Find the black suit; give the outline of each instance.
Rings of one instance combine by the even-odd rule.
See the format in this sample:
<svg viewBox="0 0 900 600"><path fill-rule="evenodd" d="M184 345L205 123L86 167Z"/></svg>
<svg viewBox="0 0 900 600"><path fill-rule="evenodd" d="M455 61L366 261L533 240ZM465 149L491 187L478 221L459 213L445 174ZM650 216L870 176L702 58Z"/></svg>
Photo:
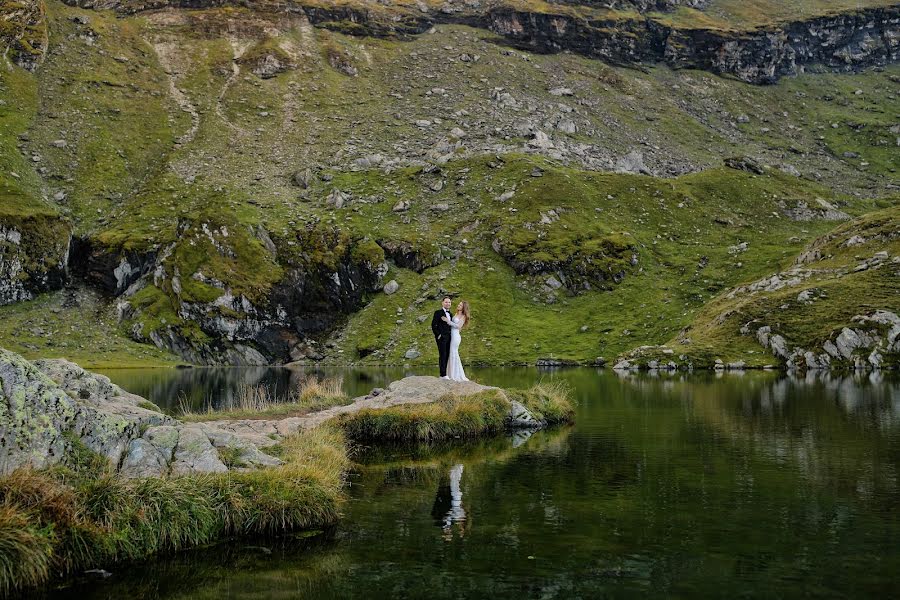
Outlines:
<svg viewBox="0 0 900 600"><path fill-rule="evenodd" d="M441 319L448 314L442 309L438 309L434 314L431 326L438 347L439 355L439 368L441 377L446 376L450 350L451 333L451 329L450 325Z"/></svg>

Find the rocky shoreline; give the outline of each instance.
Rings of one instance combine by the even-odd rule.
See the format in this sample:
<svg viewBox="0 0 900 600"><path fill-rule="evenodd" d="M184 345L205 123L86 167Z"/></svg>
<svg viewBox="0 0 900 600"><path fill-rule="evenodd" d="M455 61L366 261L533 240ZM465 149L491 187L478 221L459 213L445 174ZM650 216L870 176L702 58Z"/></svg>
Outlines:
<svg viewBox="0 0 900 600"><path fill-rule="evenodd" d="M184 422L162 413L155 405L70 362L59 359L32 361L0 348L0 562L0 593L15 592L41 587L56 577L117 562L216 542L231 536L267 535L332 526L340 517L345 473L350 465L347 439L428 441L539 429L572 418L571 402L561 390L511 392L470 382L460 384L433 377L408 377L342 406L298 417Z"/></svg>
<svg viewBox="0 0 900 600"><path fill-rule="evenodd" d="M64 463L76 443L101 456L123 477L172 476L280 466L284 462L265 450L333 419L367 410L381 410L404 406L433 403L448 395L463 397L502 390L472 382L459 383L426 376L412 376L394 382L386 389L378 389L347 404L301 416L273 419L210 420L205 422L186 423L164 414L149 401L121 389L104 376L95 374L63 359L39 360L32 363L13 353L0 349L0 383L4 405L0 405L0 436L5 441L0 454L0 476L24 467L41 469ZM548 425L516 400L508 400L507 429L536 429Z"/></svg>

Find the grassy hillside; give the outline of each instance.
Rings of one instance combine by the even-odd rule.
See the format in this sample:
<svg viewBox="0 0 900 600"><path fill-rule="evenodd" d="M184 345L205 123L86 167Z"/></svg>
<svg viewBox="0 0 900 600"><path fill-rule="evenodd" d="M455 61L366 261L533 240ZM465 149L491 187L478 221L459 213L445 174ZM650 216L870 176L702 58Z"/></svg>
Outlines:
<svg viewBox="0 0 900 600"><path fill-rule="evenodd" d="M870 319L880 311L899 311L900 278L900 207L896 204L890 208L873 212L843 224L811 243L787 268L768 274L758 282L751 279L716 296L700 310L692 322L666 345L675 352L663 353L661 348L647 348L629 355L638 365L654 360L665 362L678 355L698 366L711 366L717 358L728 364L742 361L751 366L775 365L777 361L766 339L773 335L783 336L787 353L796 353L797 347L821 355L829 342L834 343L845 328L888 338L892 324ZM827 359L834 365L850 366L850 362L844 355ZM881 351L889 363L896 364L900 351ZM854 353L866 359L872 348L868 347ZM763 326L769 329L767 337L758 333Z"/></svg>
<svg viewBox="0 0 900 600"><path fill-rule="evenodd" d="M194 345L214 342L189 312L199 306L214 318L250 322L291 269L336 270L340 257L376 264L386 255L400 290L394 295L364 294L362 309L315 345L327 361L404 362L408 350L428 363L436 358L426 318L446 291L470 300L475 315L462 352L467 362L531 362L545 356L577 361L611 358L638 345L664 343L695 319L704 305L724 290L787 268L804 246L836 226L831 216L859 216L895 204L898 66L852 75L815 73L760 87L698 71L615 67L572 54L538 55L508 49L486 31L449 25L408 40L354 37L312 27L300 16L266 14L241 8L147 12L129 16L72 8L53 0L47 3L49 43L44 62L31 74L9 64L0 69L0 186L66 217L99 253L156 255L156 267L131 294L119 323L113 298L91 295L90 314L104 314L103 323L62 349L18 334L17 323L59 332L86 309L69 307L62 292L33 304L0 308L0 344L31 357L48 353L86 356L102 336L109 360L170 362L172 356L129 341L174 329ZM703 18L752 19L725 0L709 4ZM253 311L223 306L224 298L246 298ZM811 221L792 219L800 205L814 207ZM774 16L760 1L742 5Z"/></svg>

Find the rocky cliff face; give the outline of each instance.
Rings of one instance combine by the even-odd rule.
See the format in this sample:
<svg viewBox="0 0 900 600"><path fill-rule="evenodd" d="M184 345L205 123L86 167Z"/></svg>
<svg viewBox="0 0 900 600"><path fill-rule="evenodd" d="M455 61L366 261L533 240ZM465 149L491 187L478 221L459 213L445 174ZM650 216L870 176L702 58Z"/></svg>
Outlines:
<svg viewBox="0 0 900 600"><path fill-rule="evenodd" d="M197 364L231 364L248 365L278 363L308 356L308 340L328 332L364 304L368 295L378 290L386 270L383 251L373 241L353 240L337 229L312 226L276 243L261 229L253 235L204 222L196 226L180 226L181 238L160 249L128 250L98 245L83 252L81 269L87 280L117 299L120 318L138 340L152 343ZM259 285L255 288L235 288L232 275L239 263Z"/></svg>
<svg viewBox="0 0 900 600"><path fill-rule="evenodd" d="M40 63L47 48L48 35L45 14L45 8L43 0L8 0L0 8L0 55L8 56L18 65L31 71Z"/></svg>
<svg viewBox="0 0 900 600"><path fill-rule="evenodd" d="M900 6L868 9L789 23L781 26L740 32L706 29L679 29L651 19L622 19L588 20L564 14L533 13L505 8L494 9L489 14L491 29L536 51L551 52L566 50L615 62L664 62L672 67L701 69L735 76L750 83L770 83L785 75L793 75L815 66L842 71L895 62L900 54Z"/></svg>
<svg viewBox="0 0 900 600"><path fill-rule="evenodd" d="M446 5L437 10L423 4L417 11L404 6L325 5L288 1L255 3L252 9L269 13L304 14L313 25L359 36L417 35L426 32L434 23L455 23L491 29L522 46L538 52L570 51L617 63L665 63L674 67L701 69L734 76L751 83L769 83L812 67L846 71L895 62L900 54L900 6L868 8L745 30L677 26L657 18L624 14L522 9L493 3L478 7ZM196 9L238 4L227 0L160 0L149 2L130 0L64 0L70 5L99 9L113 9L126 14L162 8ZM697 9L705 7L705 0L631 0L593 1L573 0L561 4L596 9L618 9L640 13L670 10L681 7Z"/></svg>
<svg viewBox="0 0 900 600"><path fill-rule="evenodd" d="M0 219L0 306L32 299L36 294L61 288L65 282L70 240L69 226L59 218L45 215L36 216L22 219Z"/></svg>

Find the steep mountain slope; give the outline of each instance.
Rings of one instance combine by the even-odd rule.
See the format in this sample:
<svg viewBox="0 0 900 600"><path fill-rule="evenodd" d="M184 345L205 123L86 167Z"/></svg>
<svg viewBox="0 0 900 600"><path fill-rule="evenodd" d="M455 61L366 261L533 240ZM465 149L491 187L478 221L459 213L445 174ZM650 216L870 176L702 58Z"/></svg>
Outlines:
<svg viewBox="0 0 900 600"><path fill-rule="evenodd" d="M62 283L44 275L68 261L68 280L81 288L41 302L59 312L39 311L28 303L0 307L0 344L30 356L56 354L89 358L96 334L61 348L51 335L18 336L22 329L65 333L67 320L89 312L122 339L104 347L130 361L173 359L128 341L128 337L198 363L254 363L292 360L395 362L433 360L430 333L420 319L440 295L449 291L472 300L477 316L464 349L468 361L501 363L553 358L587 362L672 338L717 293L787 267L806 244L833 229L835 222L895 204L900 69L893 65L856 74L816 73L760 86L698 70L611 65L576 53L535 54L510 47L489 30L482 16L508 6L472 10L452 5L404 4L189 3L208 8L148 10L173 3L104 2L105 11L74 8L56 1L46 2L47 43L40 60L0 68L3 227L14 225L9 206L52 225L21 263L42 265L15 277L29 296ZM758 1L744 6L713 0L690 8L638 2L615 13L623 18L714 31L775 27L781 18ZM418 16L405 37L395 37L406 14ZM824 2L803 4L817 18L829 14ZM858 31L851 22L845 32L857 57ZM555 10L606 10L584 5L544 5ZM401 285L392 296L380 290L392 278ZM862 10L894 9L891 3L870 2ZM0 274L16 262L0 252ZM27 297L8 293L3 304ZM742 15L753 4L758 17Z"/></svg>

